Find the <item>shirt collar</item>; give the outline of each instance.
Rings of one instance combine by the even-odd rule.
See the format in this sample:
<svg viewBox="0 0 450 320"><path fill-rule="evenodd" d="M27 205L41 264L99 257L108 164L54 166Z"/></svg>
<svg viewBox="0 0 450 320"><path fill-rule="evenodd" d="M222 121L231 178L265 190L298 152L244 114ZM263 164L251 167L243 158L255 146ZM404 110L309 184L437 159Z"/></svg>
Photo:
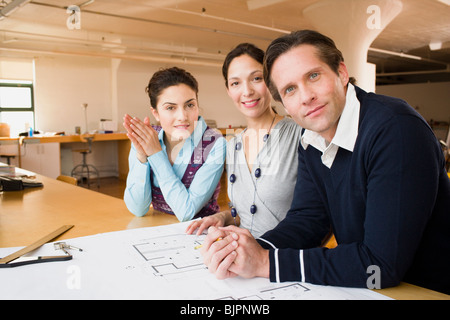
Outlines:
<svg viewBox="0 0 450 320"><path fill-rule="evenodd" d="M349 83L347 88L346 101L342 114L339 120L337 129L334 137L330 144L333 144L352 152L357 139L359 122L360 107L360 103L356 96L356 92L354 86ZM324 138L317 133L306 129L301 139L302 148L306 149L310 144L318 150L323 152L328 146Z"/></svg>

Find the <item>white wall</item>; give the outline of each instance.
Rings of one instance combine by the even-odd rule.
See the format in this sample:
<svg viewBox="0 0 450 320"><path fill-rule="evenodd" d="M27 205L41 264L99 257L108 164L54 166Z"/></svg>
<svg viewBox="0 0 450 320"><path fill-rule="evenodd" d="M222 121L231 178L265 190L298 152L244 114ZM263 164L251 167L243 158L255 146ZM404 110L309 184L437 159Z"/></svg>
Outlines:
<svg viewBox="0 0 450 320"><path fill-rule="evenodd" d="M128 60L122 60L116 71L110 59L89 57L56 55L34 57L35 65L34 75L35 101L35 129L47 132L56 132L63 131L67 134L74 134L76 126L80 126L82 132L86 132L83 103L88 103L88 131L98 129L99 119L111 119L118 122L118 130L123 132L122 117L126 113L142 118L151 115L149 99L145 91L147 85L153 73L161 68L172 67L172 64L166 64ZM202 116L206 119L216 120L218 127L239 126L246 126L245 118L237 110L227 94L220 68L183 65L176 65L192 73L199 83L199 102ZM0 58L0 73L5 78L19 79L6 70L18 70L17 66L25 63L23 59ZM31 78L32 59L28 59L27 67L28 77L22 76L20 78ZM279 113L285 114L283 108L274 103ZM151 116L152 122L156 121Z"/></svg>
<svg viewBox="0 0 450 320"><path fill-rule="evenodd" d="M26 80L31 81L33 80L33 61L28 58L0 58L0 79Z"/></svg>
<svg viewBox="0 0 450 320"><path fill-rule="evenodd" d="M216 120L218 127L228 127L228 125L236 126L245 125L245 119L237 110L227 94L220 68L191 66L185 65L177 65L193 74L199 84L199 96L200 114L206 119L211 119ZM162 68L171 67L174 65L164 64L160 64L125 60L121 62L118 72L118 113L121 118L125 113L142 118L151 115L150 110L150 102L145 89L153 73ZM156 121L151 117L152 123Z"/></svg>
<svg viewBox="0 0 450 320"><path fill-rule="evenodd" d="M68 134L74 133L76 126L80 126L84 133L85 127L82 103L88 103L88 130L97 129L100 118L112 119L118 121L118 129L122 130L122 118L125 112L141 118L150 115L149 100L144 90L152 74L160 68L173 66L166 64L126 60L121 60L116 75L111 59L103 58L68 56L34 56L35 64L34 76L35 97L36 129L47 132L64 131ZM215 119L219 127L244 126L246 121L236 109L227 94L219 67L204 67L184 65L177 65L192 73L199 82L199 99L202 115L207 119ZM443 121L450 121L450 82L442 83L414 84L379 86L375 89L378 93L398 97L404 99L428 120ZM33 58L15 57L0 57L0 78L7 78L19 80L33 80ZM284 115L284 109L278 106L278 111Z"/></svg>
<svg viewBox="0 0 450 320"><path fill-rule="evenodd" d="M149 98L145 92L145 88L152 74L160 68L173 66L165 64L126 60L121 61L114 78L111 60L106 58L97 58L64 56L36 57L35 64L35 91L36 129L44 131L63 131L73 134L75 126L80 126L84 132L84 115L81 103L88 103L88 126L90 131L98 128L98 123L101 118L112 119L118 121L118 129L122 130L122 116L126 113L142 118L151 114L149 110ZM245 120L232 103L226 92L220 68L183 65L177 65L192 73L199 82L199 101L202 115L207 119L215 119L219 127L238 126L245 126ZM441 83L393 85L376 87L377 93L398 97L404 99L428 120L432 119L436 121L450 121L450 83ZM116 92L112 83L117 77ZM279 112L284 113L282 108L278 107ZM10 60L2 64L14 63Z"/></svg>
<svg viewBox="0 0 450 320"><path fill-rule="evenodd" d="M37 58L35 64L35 95L36 129L47 132L64 131L68 134L74 133L76 126L80 126L83 133L85 129L84 113L81 103L88 103L88 125L89 131L97 129L99 120L104 118L118 121L118 129L123 131L122 125L122 116L126 113L142 118L151 115L149 108L150 104L145 89L153 73L163 67L169 67L173 65L165 65L135 61L121 61L116 74L117 82L117 92L114 96L112 68L110 59L75 57L55 56ZM215 119L219 127L237 126L245 125L245 120L236 109L227 94L221 74L220 68L189 66L178 65L193 74L199 83L199 100L201 112L205 119ZM113 108L115 100L117 106Z"/></svg>
<svg viewBox="0 0 450 320"><path fill-rule="evenodd" d="M119 131L123 131L122 118L125 113L142 118L151 115L149 99L145 91L148 82L153 73L163 67L171 67L171 65L133 61L121 61L117 68L117 62L107 58L98 58L71 56L42 56L34 58L35 129L45 132L63 132L73 135L76 126L81 127L81 132L86 132L83 103L88 103L88 132L98 129L100 119L111 119L117 121ZM205 119L215 119L219 127L236 126L245 125L245 120L236 109L227 94L221 74L220 68L206 67L197 67L178 65L192 73L199 83L199 100L201 112ZM94 144L93 152L88 159L88 163L94 164L100 172L101 177L118 175L117 146L110 143L99 142ZM70 175L71 169L82 160L80 154L71 150L83 146L72 144L63 144L61 148L62 173ZM0 58L0 73L5 78L23 79L22 73L14 74L6 71L16 70L23 64L23 60L6 59ZM34 73L30 71L32 59L27 63L28 76Z"/></svg>
<svg viewBox="0 0 450 320"><path fill-rule="evenodd" d="M36 129L46 132L52 132L65 131L67 135L75 132L75 126L81 126L81 132L86 132L83 103L88 103L88 130L98 129L98 121L102 118L112 118L111 101L110 65L109 59L75 57L70 56L53 56L35 58L35 123Z"/></svg>
<svg viewBox="0 0 450 320"><path fill-rule="evenodd" d="M107 58L56 56L36 56L34 73L36 129L48 132L65 131L67 135L75 132L75 126L80 126L83 133L85 129L83 103L88 103L88 131L98 129L98 123L101 118L117 120L119 131L123 131L122 118L125 113L142 118L150 114L149 100L145 88L152 74L160 68L173 66L149 62L122 60L116 69L112 60ZM204 67L185 65L177 65L192 73L199 82L199 100L201 112L205 119L215 119L218 127L245 126L245 120L227 95L220 67ZM443 121L450 121L450 83L441 83L377 86L377 93L398 97L404 99L428 120ZM30 79L33 58L0 58L0 77L7 78ZM105 172L112 172L117 165L107 159L115 158L115 148L111 148L111 153L100 150L93 153L91 161ZM75 152L72 156L73 163L67 164L67 169L80 162L81 158ZM277 105L279 113L284 114L283 108ZM70 158L71 150L66 150L66 156Z"/></svg>

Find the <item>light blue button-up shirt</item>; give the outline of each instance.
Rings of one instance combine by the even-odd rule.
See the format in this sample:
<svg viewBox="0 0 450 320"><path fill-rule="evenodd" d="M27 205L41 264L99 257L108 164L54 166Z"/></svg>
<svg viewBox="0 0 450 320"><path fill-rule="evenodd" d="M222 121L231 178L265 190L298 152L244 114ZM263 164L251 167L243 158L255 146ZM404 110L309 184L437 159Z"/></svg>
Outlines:
<svg viewBox="0 0 450 320"><path fill-rule="evenodd" d="M199 117L198 121L193 133L186 139L172 167L168 158L164 141L164 130L159 131L159 140L162 147L161 151L149 157L147 163L142 163L137 159L136 148L132 145L129 156L129 170L124 197L127 208L137 216L144 216L148 211L152 201L152 195L150 175L150 167L154 173L153 182L155 186L160 188L167 203L180 221L187 221L192 219L206 204L210 200L221 177L226 154L226 140L222 137L215 142L205 162L195 175L189 189L185 187L181 180L191 159L192 153L202 138L207 126L203 118Z"/></svg>

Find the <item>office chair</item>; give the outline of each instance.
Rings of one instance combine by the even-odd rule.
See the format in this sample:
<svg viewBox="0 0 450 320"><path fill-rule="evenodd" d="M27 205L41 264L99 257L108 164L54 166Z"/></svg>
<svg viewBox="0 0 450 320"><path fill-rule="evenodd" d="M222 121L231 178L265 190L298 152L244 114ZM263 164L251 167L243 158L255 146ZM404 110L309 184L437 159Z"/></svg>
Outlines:
<svg viewBox="0 0 450 320"><path fill-rule="evenodd" d="M11 159L13 159L17 156L14 154L0 154L0 158L6 158L8 166L9 165L11 165Z"/></svg>
<svg viewBox="0 0 450 320"><path fill-rule="evenodd" d="M78 180L74 177L63 175L61 175L56 178L56 179L60 181L68 183L74 185L78 185Z"/></svg>
<svg viewBox="0 0 450 320"><path fill-rule="evenodd" d="M96 167L90 164L87 164L86 160L86 156L92 152L92 144L93 136L81 136L82 141L87 141L87 148L83 149L77 149L72 151L82 153L83 158L82 163L74 167L71 173L71 177L80 177L83 183L85 178L87 183L88 188L90 188L90 183L91 175L94 174L96 178L97 182L97 188L100 188L99 181L99 173Z"/></svg>

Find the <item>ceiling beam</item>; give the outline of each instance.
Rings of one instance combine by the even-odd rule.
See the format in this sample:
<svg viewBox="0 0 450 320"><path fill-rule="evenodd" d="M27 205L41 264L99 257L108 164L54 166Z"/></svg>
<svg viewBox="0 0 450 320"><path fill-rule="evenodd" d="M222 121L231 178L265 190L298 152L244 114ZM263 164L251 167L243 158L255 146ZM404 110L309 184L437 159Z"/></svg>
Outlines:
<svg viewBox="0 0 450 320"><path fill-rule="evenodd" d="M379 77L401 76L420 75L433 74L446 73L450 73L450 67L449 67L445 69L433 70L427 70L415 71L399 72L381 73L377 73L376 76Z"/></svg>
<svg viewBox="0 0 450 320"><path fill-rule="evenodd" d="M150 19L141 18L128 16L123 15L97 11L89 10L83 10L83 13L87 13L97 15L109 17L136 21L141 22L153 23L163 25L193 30L214 33L244 38L255 39L267 41L273 40L270 38L241 33L234 32L230 32L225 30L216 29L192 25L188 25L184 24L165 21ZM67 7L62 6L43 3L35 1L32 1L31 4L36 5L54 8L60 9L67 10Z"/></svg>
<svg viewBox="0 0 450 320"><path fill-rule="evenodd" d="M3 8L0 11L0 20L2 20L6 17L10 16L11 14L31 1L32 0L13 0Z"/></svg>
<svg viewBox="0 0 450 320"><path fill-rule="evenodd" d="M154 62L189 65L209 67L222 68L222 62L213 62L209 61L185 58L186 57L165 57L146 55L137 55L125 54L109 52L81 52L79 53L70 51L56 50L35 50L29 49L7 48L0 48L0 53L1 51L10 52L15 52L36 55L34 54L50 55L73 56L84 56L100 58L108 58L139 61Z"/></svg>
<svg viewBox="0 0 450 320"><path fill-rule="evenodd" d="M284 2L287 0L247 0L247 6L250 11L273 5L276 4L278 4L282 2Z"/></svg>

